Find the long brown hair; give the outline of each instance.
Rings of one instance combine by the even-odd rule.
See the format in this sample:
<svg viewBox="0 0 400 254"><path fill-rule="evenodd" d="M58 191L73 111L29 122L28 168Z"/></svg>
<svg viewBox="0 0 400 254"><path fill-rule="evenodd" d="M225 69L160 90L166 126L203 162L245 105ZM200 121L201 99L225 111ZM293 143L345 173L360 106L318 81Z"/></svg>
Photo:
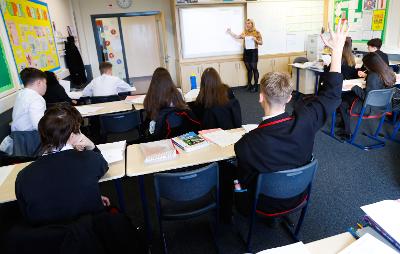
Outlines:
<svg viewBox="0 0 400 254"><path fill-rule="evenodd" d="M144 108L146 111L148 118L152 120L156 120L158 116L160 110L164 108L173 106L179 109L187 109L188 107L185 103L181 93L178 90L173 81L169 72L165 68L159 67L154 71L148 91L144 100Z"/></svg>
<svg viewBox="0 0 400 254"><path fill-rule="evenodd" d="M206 108L211 108L215 106L221 106L227 104L229 101L229 97L228 93L229 87L222 83L221 79L217 71L213 68L207 68L203 73L201 79L200 87L200 91L195 103L203 105Z"/></svg>
<svg viewBox="0 0 400 254"><path fill-rule="evenodd" d="M343 48L342 58L343 59L341 60L346 62L348 66L352 67L356 65L354 56L352 52L352 41L350 37L347 37Z"/></svg>
<svg viewBox="0 0 400 254"><path fill-rule="evenodd" d="M392 87L395 83L396 81L396 77L393 71L384 61L378 54L374 52L370 52L363 57L363 61L364 65L369 71L377 73L382 80L383 80L385 87Z"/></svg>

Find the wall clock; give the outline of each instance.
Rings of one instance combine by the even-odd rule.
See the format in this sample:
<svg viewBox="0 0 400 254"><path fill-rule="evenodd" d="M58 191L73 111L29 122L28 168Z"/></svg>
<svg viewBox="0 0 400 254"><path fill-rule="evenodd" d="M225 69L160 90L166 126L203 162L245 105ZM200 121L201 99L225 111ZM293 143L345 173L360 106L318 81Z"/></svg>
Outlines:
<svg viewBox="0 0 400 254"><path fill-rule="evenodd" d="M125 9L129 8L132 4L133 0L117 0L117 3L119 7Z"/></svg>

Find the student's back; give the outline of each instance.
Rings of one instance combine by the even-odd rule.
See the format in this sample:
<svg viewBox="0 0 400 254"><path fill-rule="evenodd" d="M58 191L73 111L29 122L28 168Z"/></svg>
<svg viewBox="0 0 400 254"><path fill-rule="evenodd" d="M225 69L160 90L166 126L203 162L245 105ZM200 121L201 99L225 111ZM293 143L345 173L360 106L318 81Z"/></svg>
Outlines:
<svg viewBox="0 0 400 254"><path fill-rule="evenodd" d="M65 90L60 84L56 76L53 72L46 71L47 81L47 88L46 92L43 97L45 100L47 104L62 103L67 103L71 104L72 102L71 98L68 96Z"/></svg>

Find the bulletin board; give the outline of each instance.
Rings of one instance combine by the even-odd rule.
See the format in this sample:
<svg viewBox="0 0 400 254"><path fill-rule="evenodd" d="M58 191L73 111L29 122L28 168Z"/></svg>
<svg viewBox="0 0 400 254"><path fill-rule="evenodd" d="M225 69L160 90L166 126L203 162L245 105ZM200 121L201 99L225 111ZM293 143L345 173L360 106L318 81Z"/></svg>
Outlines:
<svg viewBox="0 0 400 254"><path fill-rule="evenodd" d="M18 72L27 67L32 67L40 69L44 71L54 71L60 68L59 58L57 52L53 31L47 4L36 0L0 0L1 13L7 30L8 37L12 50Z"/></svg>
<svg viewBox="0 0 400 254"><path fill-rule="evenodd" d="M391 0L334 0L334 24L337 25L340 20L348 20L350 27L349 36L351 36L354 42L364 42L364 43L373 38L379 38L384 41L389 2Z"/></svg>
<svg viewBox="0 0 400 254"><path fill-rule="evenodd" d="M9 66L5 51L4 46L2 41L0 41L0 94L9 90L13 89L14 85Z"/></svg>

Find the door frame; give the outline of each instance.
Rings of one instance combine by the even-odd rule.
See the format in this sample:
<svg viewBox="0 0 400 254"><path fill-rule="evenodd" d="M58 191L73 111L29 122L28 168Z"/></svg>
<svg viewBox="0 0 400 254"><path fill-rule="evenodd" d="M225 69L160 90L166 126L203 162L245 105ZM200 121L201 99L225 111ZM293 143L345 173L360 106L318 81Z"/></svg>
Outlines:
<svg viewBox="0 0 400 254"><path fill-rule="evenodd" d="M107 14L100 14L90 15L91 19L93 32L95 38L96 50L99 64L102 60L102 52L100 46L99 36L96 24L96 19L101 18L117 18L118 22L118 27L121 40L121 44L123 56L124 63L125 75L127 81L129 84L129 75L126 56L125 47L122 28L121 23L121 18L125 17L148 16L156 16L156 22L159 20L161 23L161 31L159 31L159 26L157 23L157 30L161 38L159 38L161 55L163 59L161 62L161 66L168 69L168 65L166 63L168 62L167 43L166 28L164 16L161 11L146 11L142 12L117 13Z"/></svg>

